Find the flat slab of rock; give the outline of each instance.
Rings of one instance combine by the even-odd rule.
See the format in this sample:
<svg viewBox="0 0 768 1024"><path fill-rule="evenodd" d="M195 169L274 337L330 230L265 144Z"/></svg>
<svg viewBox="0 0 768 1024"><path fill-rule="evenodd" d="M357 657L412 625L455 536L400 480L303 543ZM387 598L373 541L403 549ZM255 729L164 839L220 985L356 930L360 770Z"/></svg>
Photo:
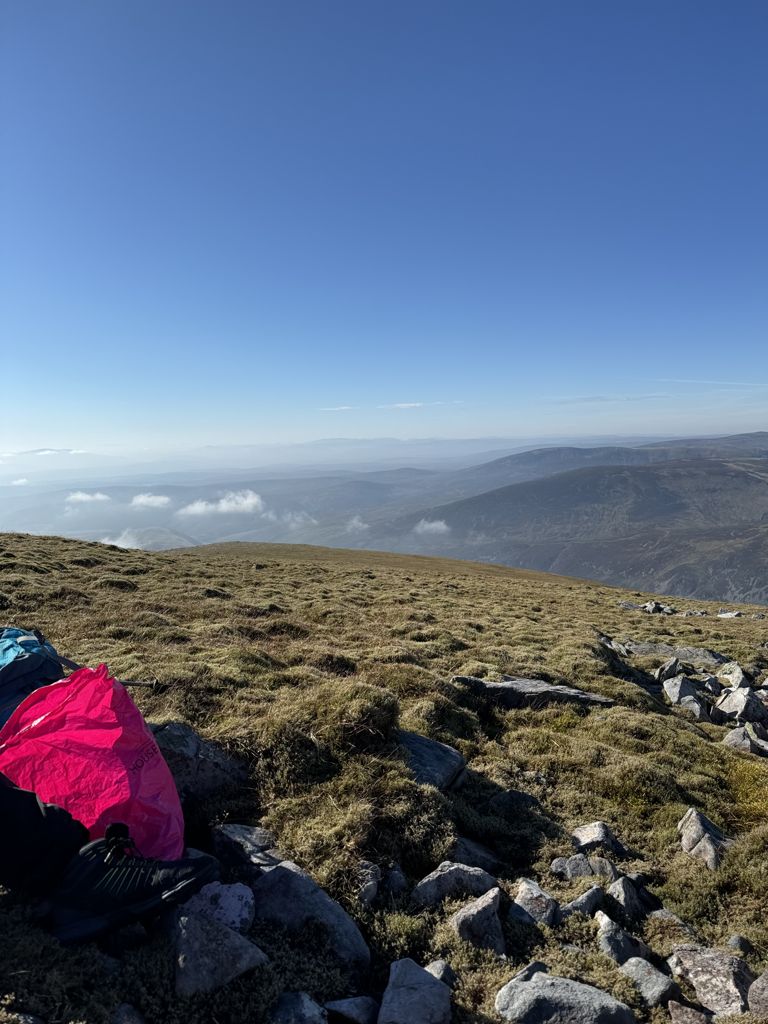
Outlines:
<svg viewBox="0 0 768 1024"><path fill-rule="evenodd" d="M668 658L676 658L681 662L708 669L712 669L731 660L727 656L705 648L682 646L676 646L665 643L641 642L625 640L622 645L626 652L638 656L644 656Z"/></svg>
<svg viewBox="0 0 768 1024"><path fill-rule="evenodd" d="M702 861L709 870L716 870L725 852L733 841L726 838L713 822L696 809L691 806L677 824L677 830L680 836L682 849L692 857Z"/></svg>
<svg viewBox="0 0 768 1024"><path fill-rule="evenodd" d="M627 853L626 849L614 835L609 825L601 820L575 828L571 835L574 846L580 853L588 853L601 847L619 856L623 856Z"/></svg>
<svg viewBox="0 0 768 1024"><path fill-rule="evenodd" d="M317 922L327 931L329 948L343 961L360 970L368 969L370 961L370 952L356 924L341 906L336 902L309 877L289 862L285 862L260 876L253 884L256 919L277 924L291 932L299 932L310 922Z"/></svg>
<svg viewBox="0 0 768 1024"><path fill-rule="evenodd" d="M379 1005L372 997L360 996L326 1003L325 1008L328 1013L330 1024L377 1024Z"/></svg>
<svg viewBox="0 0 768 1024"><path fill-rule="evenodd" d="M392 963L387 987L384 993L377 1024L451 1024L451 989L409 958Z"/></svg>
<svg viewBox="0 0 768 1024"><path fill-rule="evenodd" d="M646 1004L650 1007L665 1005L672 999L678 999L682 998L679 986L670 978L644 959L632 957L619 967L620 972L631 979L636 985L641 996Z"/></svg>
<svg viewBox="0 0 768 1024"><path fill-rule="evenodd" d="M495 682L471 676L454 676L452 682L464 685L480 696L503 708L512 709L531 706L539 707L554 703L573 703L589 706L613 706L614 701L607 697L564 685L548 683L542 680L504 676L502 682Z"/></svg>
<svg viewBox="0 0 768 1024"><path fill-rule="evenodd" d="M755 980L755 976L743 959L728 953L691 944L676 947L668 962L674 975L683 979L693 986L699 1003L706 1009L717 1015L737 1014L745 1012L748 1006L748 993Z"/></svg>
<svg viewBox="0 0 768 1024"><path fill-rule="evenodd" d="M204 799L220 791L237 787L248 780L248 770L244 763L228 754L219 744L203 739L190 727L182 723L173 722L152 727L155 740L173 775L180 797L184 800L189 798Z"/></svg>
<svg viewBox="0 0 768 1024"><path fill-rule="evenodd" d="M429 907L437 905L448 896L467 895L479 896L498 886L498 880L482 869L444 860L439 866L416 885L412 893L412 900L416 906Z"/></svg>
<svg viewBox="0 0 768 1024"><path fill-rule="evenodd" d="M441 790L447 790L459 777L466 767L466 761L459 751L450 746L409 731L399 730L397 735L398 741L406 750L407 762L417 782L434 786Z"/></svg>
<svg viewBox="0 0 768 1024"><path fill-rule="evenodd" d="M317 1003L305 992L288 992L281 995L269 1018L270 1024L327 1024L328 1016L325 1009Z"/></svg>
<svg viewBox="0 0 768 1024"><path fill-rule="evenodd" d="M243 883L225 884L218 882L211 882L206 885L183 906L188 913L202 913L228 928L241 933L247 932L253 923L255 910L255 899L251 888Z"/></svg>
<svg viewBox="0 0 768 1024"><path fill-rule="evenodd" d="M509 909L510 917L528 924L543 924L551 926L557 923L559 919L559 902L543 890L533 879L521 879L518 884L516 895Z"/></svg>
<svg viewBox="0 0 768 1024"><path fill-rule="evenodd" d="M611 861L606 858L595 856L588 857L584 854L576 854L567 858L561 857L552 861L550 868L551 873L567 880L572 880L582 877L601 876L613 881L619 877L619 873Z"/></svg>
<svg viewBox="0 0 768 1024"><path fill-rule="evenodd" d="M501 891L495 888L463 907L451 917L449 923L460 939L477 947L488 949L502 956L507 952L499 914Z"/></svg>
<svg viewBox="0 0 768 1024"><path fill-rule="evenodd" d="M526 972L511 980L496 994L495 1007L502 1019L520 1024L635 1024L635 1017L629 1008L601 990L589 985L538 971L526 977Z"/></svg>
<svg viewBox="0 0 768 1024"><path fill-rule="evenodd" d="M248 971L269 963L268 958L260 948L241 935L203 914L190 914L179 912L176 923L175 978L176 994L181 997L189 997L217 990Z"/></svg>

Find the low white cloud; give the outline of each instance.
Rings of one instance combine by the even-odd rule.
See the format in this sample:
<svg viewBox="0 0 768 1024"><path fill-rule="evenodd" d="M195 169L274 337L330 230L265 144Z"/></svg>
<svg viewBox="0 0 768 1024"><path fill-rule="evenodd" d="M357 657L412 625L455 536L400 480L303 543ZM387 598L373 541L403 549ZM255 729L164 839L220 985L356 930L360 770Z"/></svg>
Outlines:
<svg viewBox="0 0 768 1024"><path fill-rule="evenodd" d="M370 529L369 524L364 521L360 515L355 515L346 522L345 531L348 533L363 533Z"/></svg>
<svg viewBox="0 0 768 1024"><path fill-rule="evenodd" d="M210 501L199 499L180 509L177 514L183 516L202 516L220 514L259 514L263 512L265 507L262 497L250 489L236 492L227 492L223 497L216 501Z"/></svg>
<svg viewBox="0 0 768 1024"><path fill-rule="evenodd" d="M301 511L299 512L288 512L284 513L279 517L279 521L287 525L290 530L297 530L303 527L318 525L318 521L306 512Z"/></svg>
<svg viewBox="0 0 768 1024"><path fill-rule="evenodd" d="M107 502L111 500L110 497L102 492L94 492L76 491L69 494L65 500L69 504L80 504L96 502Z"/></svg>
<svg viewBox="0 0 768 1024"><path fill-rule="evenodd" d="M399 403L384 404L377 407L380 409L412 409L424 407L426 403L422 402L403 402ZM436 405L440 403L432 403Z"/></svg>
<svg viewBox="0 0 768 1024"><path fill-rule="evenodd" d="M26 486L30 481L26 478L19 478L11 481L11 486Z"/></svg>
<svg viewBox="0 0 768 1024"><path fill-rule="evenodd" d="M450 532L450 526L443 520L433 520L421 519L412 530L418 535L443 535Z"/></svg>
<svg viewBox="0 0 768 1024"><path fill-rule="evenodd" d="M332 412L351 411L355 409L355 406L347 405L339 405L341 406L329 407L321 407L318 411L328 412Z"/></svg>
<svg viewBox="0 0 768 1024"><path fill-rule="evenodd" d="M134 496L131 501L131 506L139 508L160 508L167 507L171 501L170 497L163 495L157 495L149 493L142 493Z"/></svg>
<svg viewBox="0 0 768 1024"><path fill-rule="evenodd" d="M114 538L108 537L102 538L101 543L108 544L127 549L140 549L141 545L136 532L126 528L121 534Z"/></svg>

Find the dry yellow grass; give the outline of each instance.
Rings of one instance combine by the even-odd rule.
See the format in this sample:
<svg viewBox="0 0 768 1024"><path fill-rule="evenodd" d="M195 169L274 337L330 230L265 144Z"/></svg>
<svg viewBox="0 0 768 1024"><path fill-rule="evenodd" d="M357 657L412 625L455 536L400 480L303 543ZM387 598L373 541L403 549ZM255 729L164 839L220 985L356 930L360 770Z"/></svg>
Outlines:
<svg viewBox="0 0 768 1024"><path fill-rule="evenodd" d="M766 622L751 619L717 620L713 602L676 602L710 611L709 619L651 617L619 609L619 600L648 598L594 583L484 565L384 554L269 545L225 545L154 555L59 539L0 536L0 606L5 621L42 628L62 652L84 663L106 662L119 677L157 679L157 688L133 692L144 713L153 720L180 719L244 755L252 766L251 785L203 811L210 820L263 821L276 830L281 845L354 913L374 950L374 985L383 983L388 962L404 954L422 961L447 953L461 971L456 1020L477 1023L493 1020L493 995L514 969L457 943L444 926L448 912L413 914L400 905L366 912L354 903L354 873L360 858L402 865L412 880L438 864L456 834L468 834L494 847L508 865L502 884L510 890L518 873L535 874L558 896L576 892L545 875L551 857L567 852L570 826L604 817L636 854L636 866L653 874L652 890L714 944L738 930L755 942L754 968L764 967L768 949L765 897L768 880L768 764L721 746L722 730L698 727L619 675L599 651L598 633L711 647L763 671L768 661ZM103 1021L122 998L141 1006L153 1021L211 1021L212 1003L178 1007L168 997L167 951L161 941L129 957L117 981L86 951L62 951L29 925L24 909L7 896L0 899L0 982L28 1012L38 1012L50 1022ZM283 936L260 935L282 966L237 984L216 999L216 1021L260 1020L279 988L300 986L330 997L342 983L334 969ZM484 706L449 678L462 673L496 677L505 672L565 682L613 697L616 707L590 712L560 708L499 712ZM515 964L535 953L562 972L592 980L635 1002L640 1020L651 1021L610 963L593 951L589 921L568 925L575 933L508 934ZM393 734L398 723L459 747L470 763L469 783L447 796L413 783ZM691 803L740 839L720 872L711 876L680 852L674 824ZM544 809L510 821L484 810L499 787L529 790ZM579 939L587 939L584 953L563 952L559 943ZM662 953L663 937L647 936L652 946Z"/></svg>

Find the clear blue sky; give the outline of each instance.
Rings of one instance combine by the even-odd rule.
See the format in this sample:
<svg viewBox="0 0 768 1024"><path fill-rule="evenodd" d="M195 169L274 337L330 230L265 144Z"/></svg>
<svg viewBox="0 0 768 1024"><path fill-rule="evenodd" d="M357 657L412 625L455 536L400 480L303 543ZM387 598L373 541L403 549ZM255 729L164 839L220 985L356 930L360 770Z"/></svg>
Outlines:
<svg viewBox="0 0 768 1024"><path fill-rule="evenodd" d="M59 0L2 0L0 7L0 337L4 357L0 447L294 440L327 436L455 436L633 432L722 432L767 427L768 393L768 4L763 0L462 0L319 0Z"/></svg>

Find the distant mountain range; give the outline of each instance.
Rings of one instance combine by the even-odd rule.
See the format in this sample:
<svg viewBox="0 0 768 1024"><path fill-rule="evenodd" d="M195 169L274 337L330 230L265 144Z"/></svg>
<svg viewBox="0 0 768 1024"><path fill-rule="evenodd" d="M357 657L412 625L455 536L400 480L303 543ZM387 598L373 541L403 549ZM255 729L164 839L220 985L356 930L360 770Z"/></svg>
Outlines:
<svg viewBox="0 0 768 1024"><path fill-rule="evenodd" d="M0 508L0 529L72 536L153 549L236 540L319 544L449 556L586 577L649 591L712 599L768 602L768 431L717 438L696 438L652 443L590 446L551 446L492 457L478 450L473 463L459 468L447 458L440 465L391 467L386 460L368 470L316 468L310 473L293 469L267 475L197 473L182 480L177 473L73 485L73 490L34 488L24 479L4 488Z"/></svg>

